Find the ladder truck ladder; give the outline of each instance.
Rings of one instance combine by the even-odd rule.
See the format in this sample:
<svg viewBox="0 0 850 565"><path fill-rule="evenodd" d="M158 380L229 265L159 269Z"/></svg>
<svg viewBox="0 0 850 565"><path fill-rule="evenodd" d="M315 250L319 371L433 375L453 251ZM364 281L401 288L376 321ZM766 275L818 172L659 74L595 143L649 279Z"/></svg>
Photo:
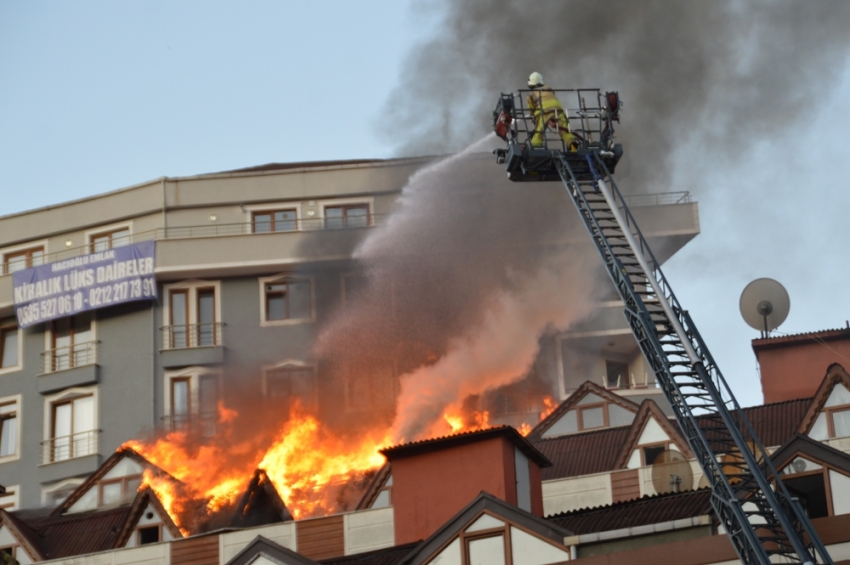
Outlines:
<svg viewBox="0 0 850 565"><path fill-rule="evenodd" d="M582 153L586 163L577 171L576 153L551 149L552 160L625 305L625 316L676 418L712 489L711 503L742 562L748 565L768 565L772 563L829 564L833 562L802 508L785 487L769 456L737 402L687 311L681 307L625 202L600 151L592 149Z"/></svg>

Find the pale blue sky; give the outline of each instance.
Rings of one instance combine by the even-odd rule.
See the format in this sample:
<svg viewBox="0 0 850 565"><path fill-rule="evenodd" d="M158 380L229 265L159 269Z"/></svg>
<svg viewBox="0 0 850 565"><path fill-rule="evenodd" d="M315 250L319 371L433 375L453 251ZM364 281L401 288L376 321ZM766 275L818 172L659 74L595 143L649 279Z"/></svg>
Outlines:
<svg viewBox="0 0 850 565"><path fill-rule="evenodd" d="M28 0L0 2L0 215L109 191L165 175L190 175L274 162L392 156L393 147L377 133L392 88L401 82L404 58L435 31L438 19L407 1L240 2L200 1L45 2ZM743 404L759 403L758 377L749 340L758 335L744 324L737 311L739 293L750 280L767 275L784 282L791 296L791 314L781 330L792 333L843 326L848 317L847 260L850 162L849 72L831 93L812 92L811 118L799 129L754 144L732 169L716 170L720 148L685 145L675 167L677 182L666 190L681 190L709 179L723 190L699 193L702 234L669 262L665 272L683 304L689 309ZM623 118L640 109L626 107Z"/></svg>

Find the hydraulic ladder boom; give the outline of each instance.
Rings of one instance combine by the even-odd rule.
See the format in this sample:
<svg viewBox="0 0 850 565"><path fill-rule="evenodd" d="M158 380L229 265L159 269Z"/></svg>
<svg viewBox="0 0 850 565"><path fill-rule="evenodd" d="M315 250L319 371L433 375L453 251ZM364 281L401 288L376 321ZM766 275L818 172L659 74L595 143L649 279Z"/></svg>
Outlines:
<svg viewBox="0 0 850 565"><path fill-rule="evenodd" d="M584 126L578 151L570 151L561 143L548 140L540 147L539 124L523 129L522 96L502 95L494 117L494 127L506 121L511 129L501 136L508 142L508 150L496 150L497 160L505 165L512 180L562 180L625 305L625 315L640 348L672 408L678 424L697 459L712 490L712 505L743 564L768 565L772 563L829 564L834 563L798 502L793 499L718 368L687 311L681 307L617 187L608 165L615 164L623 150L613 153L613 120L618 116L619 100L607 94L585 90L556 92L597 93L598 107L588 108L581 93L579 111L565 109L571 119L577 113ZM586 126L590 118L598 119L594 143L594 128ZM539 137L534 147L529 143L533 131ZM515 107L504 111L509 96ZM524 155L534 156L530 162L524 162Z"/></svg>

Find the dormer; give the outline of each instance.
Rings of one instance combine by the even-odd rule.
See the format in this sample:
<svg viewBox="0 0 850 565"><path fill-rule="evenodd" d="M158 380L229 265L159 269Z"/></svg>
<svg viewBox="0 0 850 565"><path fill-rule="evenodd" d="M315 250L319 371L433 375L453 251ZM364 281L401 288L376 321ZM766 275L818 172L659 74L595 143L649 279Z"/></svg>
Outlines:
<svg viewBox="0 0 850 565"><path fill-rule="evenodd" d="M631 425L638 410L638 405L590 381L586 381L557 408L534 428L530 434L530 438L543 439L607 428Z"/></svg>
<svg viewBox="0 0 850 565"><path fill-rule="evenodd" d="M654 401L647 399L641 404L631 429L618 458L618 468L636 469L649 466L657 462L664 453L670 451L678 451L690 460L693 456L687 443L678 430L657 405Z"/></svg>
<svg viewBox="0 0 850 565"><path fill-rule="evenodd" d="M850 437L850 376L841 365L835 364L829 367L826 376L814 397L810 407L797 431L819 441Z"/></svg>

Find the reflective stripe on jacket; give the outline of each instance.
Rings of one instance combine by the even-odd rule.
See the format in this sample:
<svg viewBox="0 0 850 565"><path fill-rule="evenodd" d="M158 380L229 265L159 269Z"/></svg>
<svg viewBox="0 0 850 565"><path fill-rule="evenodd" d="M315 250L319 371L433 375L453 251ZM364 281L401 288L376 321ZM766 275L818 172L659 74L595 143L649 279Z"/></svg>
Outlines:
<svg viewBox="0 0 850 565"><path fill-rule="evenodd" d="M536 114L541 110L547 112L557 110L563 111L563 107L556 97L554 91L550 88L545 86L535 90L527 95L527 103L529 108Z"/></svg>

